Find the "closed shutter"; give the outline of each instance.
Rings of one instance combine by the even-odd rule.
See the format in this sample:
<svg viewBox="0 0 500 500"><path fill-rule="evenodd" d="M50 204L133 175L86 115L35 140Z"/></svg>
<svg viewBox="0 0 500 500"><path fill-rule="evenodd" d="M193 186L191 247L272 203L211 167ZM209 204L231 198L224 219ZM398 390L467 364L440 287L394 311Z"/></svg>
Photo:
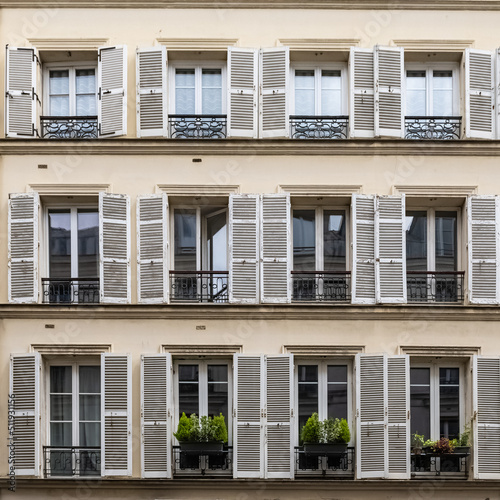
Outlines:
<svg viewBox="0 0 500 500"><path fill-rule="evenodd" d="M8 203L8 299L10 303L38 303L38 232L39 198L38 193L28 193L26 194L11 194Z"/></svg>
<svg viewBox="0 0 500 500"><path fill-rule="evenodd" d="M99 137L109 137L126 135L127 131L127 51L126 46L116 46L114 47L100 47L98 53L98 85L99 89L98 110Z"/></svg>
<svg viewBox="0 0 500 500"><path fill-rule="evenodd" d="M500 222L499 201L498 196L470 196L467 201L468 233L468 288L469 302L475 304L499 304L499 286L500 282L499 275L499 231L498 227Z"/></svg>
<svg viewBox="0 0 500 500"><path fill-rule="evenodd" d="M405 196L383 196L377 197L377 208L375 216L375 251L376 291L378 303L405 303L407 294L406 279L406 259L405 236Z"/></svg>
<svg viewBox="0 0 500 500"><path fill-rule="evenodd" d="M168 272L167 268L168 242L167 230L168 226L168 206L167 195L165 193L158 195L139 196L137 202L137 231L138 239L137 243L138 259L138 302L143 303L162 303L168 301Z"/></svg>
<svg viewBox="0 0 500 500"><path fill-rule="evenodd" d="M375 89L374 84L375 80L374 73L374 54L372 49L351 48L349 63L349 84L350 88L349 103L349 134L351 138L360 137L374 137L375 119L375 106L374 101Z"/></svg>
<svg viewBox="0 0 500 500"><path fill-rule="evenodd" d="M130 303L130 201L128 196L123 195L99 193L99 226L100 235L99 240L100 246L99 250L100 260L100 301L104 303Z"/></svg>
<svg viewBox="0 0 500 500"><path fill-rule="evenodd" d="M37 91L37 86L39 63L37 52L35 48L19 48L7 46L6 55L6 104L5 108L6 116L6 137L34 137L38 135L37 126L37 112L39 108L39 97Z"/></svg>
<svg viewBox="0 0 500 500"><path fill-rule="evenodd" d="M500 360L497 356L493 358L474 356L473 361L473 411L475 416L473 429L474 457L474 479L500 479Z"/></svg>
<svg viewBox="0 0 500 500"><path fill-rule="evenodd" d="M259 302L259 223L260 199L259 195L231 195L229 201L229 303L250 303L255 304Z"/></svg>
<svg viewBox="0 0 500 500"><path fill-rule="evenodd" d="M376 46L375 52L375 136L400 137L404 136L403 94L404 58L404 52L402 47L384 47Z"/></svg>
<svg viewBox="0 0 500 500"><path fill-rule="evenodd" d="M353 195L352 199L353 249L352 290L352 303L357 304L376 304L375 269L375 204L376 200L374 195Z"/></svg>
<svg viewBox="0 0 500 500"><path fill-rule="evenodd" d="M137 137L167 137L167 56L166 47L161 47L156 47L137 49L136 60L137 104Z"/></svg>
<svg viewBox="0 0 500 500"><path fill-rule="evenodd" d="M266 194L261 196L262 204L261 212L262 216L261 231L261 302L266 303L291 303L291 288L290 284L291 276L290 225L290 194Z"/></svg>
<svg viewBox="0 0 500 500"><path fill-rule="evenodd" d="M493 120L494 98L493 52L468 48L465 52L465 134L466 138L477 138L492 139L495 137Z"/></svg>
<svg viewBox="0 0 500 500"><path fill-rule="evenodd" d="M101 358L101 405L102 409L101 438L101 476L132 476L131 406L131 356L126 354L116 354L102 353Z"/></svg>
<svg viewBox="0 0 500 500"><path fill-rule="evenodd" d="M41 358L39 353L31 353L29 354L12 354L10 358L10 379L9 394L14 400L14 413L9 413L9 427L14 425L15 465L15 476L40 476L40 374ZM10 419L13 414L13 420Z"/></svg>
<svg viewBox="0 0 500 500"><path fill-rule="evenodd" d="M228 52L229 96L228 111L228 129L230 137L238 137L257 138L257 109L258 67L258 49L249 49L229 47Z"/></svg>
<svg viewBox="0 0 500 500"><path fill-rule="evenodd" d="M260 109L259 132L261 138L276 137L289 137L288 112L288 91L289 69L289 47L276 48L261 49L260 54Z"/></svg>
<svg viewBox="0 0 500 500"><path fill-rule="evenodd" d="M141 478L171 478L171 454L172 424L171 418L172 378L172 362L170 354L141 355Z"/></svg>

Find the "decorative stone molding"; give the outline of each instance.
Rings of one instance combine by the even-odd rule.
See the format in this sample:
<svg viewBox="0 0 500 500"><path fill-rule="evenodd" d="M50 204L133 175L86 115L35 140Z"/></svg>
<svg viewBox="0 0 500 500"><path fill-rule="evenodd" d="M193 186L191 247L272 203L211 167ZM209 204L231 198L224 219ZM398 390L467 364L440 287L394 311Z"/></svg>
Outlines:
<svg viewBox="0 0 500 500"><path fill-rule="evenodd" d="M166 46L167 50L199 51L215 50L226 51L229 46L236 46L239 40L235 38L213 38L215 39L209 38L187 38L183 39L179 38L158 38L157 40L158 44Z"/></svg>
<svg viewBox="0 0 500 500"><path fill-rule="evenodd" d="M240 190L240 185L179 185L157 184L155 188L155 193L158 194L165 192L169 195L182 196L228 196L231 194L238 194Z"/></svg>
<svg viewBox="0 0 500 500"><path fill-rule="evenodd" d="M462 52L467 48L474 47L474 40L421 40L417 39L413 40L409 39L396 39L392 41L393 45L404 47L405 52L425 52L429 51L434 52Z"/></svg>
<svg viewBox="0 0 500 500"><path fill-rule="evenodd" d="M407 354L413 356L425 356L448 357L466 357L480 354L482 348L471 346L399 346L399 354Z"/></svg>
<svg viewBox="0 0 500 500"><path fill-rule="evenodd" d="M112 344L31 344L30 348L30 352L38 352L43 355L99 355L102 353L107 353L112 352ZM64 336L64 333L60 334Z"/></svg>
<svg viewBox="0 0 500 500"><path fill-rule="evenodd" d="M362 186L358 185L302 185L278 185L278 193L289 193L293 196L314 197L341 197L350 196L354 193L357 194L361 194L362 190Z"/></svg>
<svg viewBox="0 0 500 500"><path fill-rule="evenodd" d="M404 185L395 185L393 188L393 194L404 194L409 197L443 197L447 198L454 197L465 197L470 195L477 194L477 186L430 186L418 185L414 186Z"/></svg>
<svg viewBox="0 0 500 500"><path fill-rule="evenodd" d="M170 353L174 355L203 356L227 356L242 352L242 345L205 345L201 344L191 345L174 345L166 344L168 345L161 345L160 352L165 353Z"/></svg>
<svg viewBox="0 0 500 500"><path fill-rule="evenodd" d="M29 38L28 41L31 46L35 47L39 50L63 50L67 51L78 50L96 50L100 47L108 44L109 40L108 38L87 38L83 39L65 38Z"/></svg>
<svg viewBox="0 0 500 500"><path fill-rule="evenodd" d="M30 192L34 191L38 193L42 196L56 195L57 196L96 196L101 192L109 193L112 192L110 184L34 184L28 184L25 192Z"/></svg>
<svg viewBox="0 0 500 500"><path fill-rule="evenodd" d="M359 46L360 42L360 39L279 39L277 45L280 46L287 46L294 51L310 51L314 52L321 51L347 51L354 46Z"/></svg>
<svg viewBox="0 0 500 500"><path fill-rule="evenodd" d="M283 354L291 353L297 356L353 356L358 353L363 353L365 350L365 346L337 346L315 345L283 345L282 350Z"/></svg>

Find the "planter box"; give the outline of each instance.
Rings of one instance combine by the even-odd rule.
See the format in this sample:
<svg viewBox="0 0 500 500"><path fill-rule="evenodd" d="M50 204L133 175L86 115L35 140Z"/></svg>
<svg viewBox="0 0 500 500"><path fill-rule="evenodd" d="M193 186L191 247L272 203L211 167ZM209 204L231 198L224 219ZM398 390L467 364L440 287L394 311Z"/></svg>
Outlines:
<svg viewBox="0 0 500 500"><path fill-rule="evenodd" d="M454 454L462 454L466 455L470 454L470 446L456 446L454 450Z"/></svg>
<svg viewBox="0 0 500 500"><path fill-rule="evenodd" d="M219 453L223 451L224 442L220 441L216 441L214 442L183 442L179 443L180 445L181 452L196 453L200 454Z"/></svg>
<svg viewBox="0 0 500 500"><path fill-rule="evenodd" d="M346 453L347 449L347 444L343 443L304 443L304 452L307 454L322 455L326 456L331 455L341 455Z"/></svg>

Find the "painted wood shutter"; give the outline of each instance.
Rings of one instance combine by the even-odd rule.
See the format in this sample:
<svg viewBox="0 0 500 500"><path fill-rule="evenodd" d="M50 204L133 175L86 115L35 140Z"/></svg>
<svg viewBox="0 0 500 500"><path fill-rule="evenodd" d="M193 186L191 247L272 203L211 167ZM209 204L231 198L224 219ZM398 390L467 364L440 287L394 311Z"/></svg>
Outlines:
<svg viewBox="0 0 500 500"><path fill-rule="evenodd" d="M131 400L131 356L127 354L119 354L101 353L101 405L102 409L101 438L101 476L132 476Z"/></svg>
<svg viewBox="0 0 500 500"><path fill-rule="evenodd" d="M38 136L37 116L40 105L37 87L39 63L37 51L33 48L19 48L7 46L6 53L6 104L5 108L6 116L6 137L34 137Z"/></svg>
<svg viewBox="0 0 500 500"><path fill-rule="evenodd" d="M141 355L141 478L171 478L172 430L171 410L172 406L171 400L173 391L172 380L172 360L170 354Z"/></svg>
<svg viewBox="0 0 500 500"><path fill-rule="evenodd" d="M14 432L15 440L15 476L40 476L40 380L41 358L39 353L30 353L28 354L12 354L10 358L10 379L9 394L13 396L14 406L13 421L9 419L9 425L13 424L15 428Z"/></svg>
<svg viewBox="0 0 500 500"><path fill-rule="evenodd" d="M375 46L375 136L400 137L404 137L404 106L403 99L404 77L404 49L401 47L387 47Z"/></svg>
<svg viewBox="0 0 500 500"><path fill-rule="evenodd" d="M494 129L494 91L493 52L467 48L465 51L465 136L468 138L476 138L491 139L495 138Z"/></svg>
<svg viewBox="0 0 500 500"><path fill-rule="evenodd" d="M228 109L228 129L230 137L238 137L257 138L257 127L258 119L257 110L258 66L258 50L232 47L228 47L228 54L229 96Z"/></svg>
<svg viewBox="0 0 500 500"><path fill-rule="evenodd" d="M276 48L260 49L260 108L259 131L261 138L276 137L289 137L288 103L289 59L289 47Z"/></svg>
<svg viewBox="0 0 500 500"><path fill-rule="evenodd" d="M255 304L259 302L259 243L260 199L259 195L230 195L229 203L229 303L250 303Z"/></svg>
<svg viewBox="0 0 500 500"><path fill-rule="evenodd" d="M499 274L500 270L499 261L499 247L500 202L498 196L470 196L467 201L468 233L468 288L469 302L473 304L500 304L499 290L500 282Z"/></svg>
<svg viewBox="0 0 500 500"><path fill-rule="evenodd" d="M169 287L167 262L168 248L168 204L167 195L164 193L159 195L151 195L139 196L137 202L137 230L138 240L137 244L138 258L138 302L143 303L168 303L168 293Z"/></svg>
<svg viewBox="0 0 500 500"><path fill-rule="evenodd" d="M137 137L167 137L168 126L167 103L167 56L166 47L154 47L137 49L136 60L137 106Z"/></svg>
<svg viewBox="0 0 500 500"><path fill-rule="evenodd" d="M473 356L473 413L475 418L473 423L474 463L474 479L500 479L500 358L492 357Z"/></svg>
<svg viewBox="0 0 500 500"><path fill-rule="evenodd" d="M349 66L349 83L350 87L349 104L349 134L351 138L362 137L374 138L375 120L375 99L374 54L372 49L362 49L352 47L350 51Z"/></svg>
<svg viewBox="0 0 500 500"><path fill-rule="evenodd" d="M352 196L353 250L352 289L352 303L357 304L376 304L375 269L375 206L376 200L374 195L355 195Z"/></svg>
<svg viewBox="0 0 500 500"><path fill-rule="evenodd" d="M113 47L101 47L98 51L98 85L99 89L98 96L98 117L99 137L109 137L126 135L127 131L127 50L126 46L115 46Z"/></svg>
<svg viewBox="0 0 500 500"><path fill-rule="evenodd" d="M291 303L291 255L290 232L290 194L265 194L261 196L262 207L261 240L261 303Z"/></svg>
<svg viewBox="0 0 500 500"><path fill-rule="evenodd" d="M100 235L99 240L100 246L99 250L100 260L100 301L104 303L130 303L130 198L126 195L99 193L99 227Z"/></svg>
<svg viewBox="0 0 500 500"><path fill-rule="evenodd" d="M405 222L405 195L398 196L377 196L377 207L375 217L375 262L377 303L406 303L407 294L406 277L406 267Z"/></svg>
<svg viewBox="0 0 500 500"><path fill-rule="evenodd" d="M38 303L38 252L39 242L38 235L39 197L37 193L25 193L21 194L11 194L8 203L8 299L10 303Z"/></svg>

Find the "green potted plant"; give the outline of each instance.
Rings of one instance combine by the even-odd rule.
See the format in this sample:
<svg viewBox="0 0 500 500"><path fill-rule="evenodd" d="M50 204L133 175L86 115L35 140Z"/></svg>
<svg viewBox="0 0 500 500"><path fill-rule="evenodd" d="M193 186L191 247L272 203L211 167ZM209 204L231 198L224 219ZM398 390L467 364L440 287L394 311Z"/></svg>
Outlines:
<svg viewBox="0 0 500 500"><path fill-rule="evenodd" d="M198 452L205 453L222 451L224 445L228 440L227 428L225 422L224 416L222 414L213 417L203 416L200 419L195 413L188 417L183 413L179 421L177 431L173 434L179 442L181 451Z"/></svg>
<svg viewBox="0 0 500 500"><path fill-rule="evenodd" d="M444 437L435 442L431 449L434 454L439 455L447 455L452 454L454 450L454 446L453 442L448 439L449 438L444 438Z"/></svg>
<svg viewBox="0 0 500 500"><path fill-rule="evenodd" d="M346 452L348 443L350 440L350 432L348 424L345 419L331 418L320 421L317 413L314 413L307 421L301 431L301 441L304 445L304 450L306 454L328 455L344 454Z"/></svg>
<svg viewBox="0 0 500 500"><path fill-rule="evenodd" d="M428 439L426 440L425 440L422 446L422 452L426 454L430 454L434 452L432 450L437 441L429 439Z"/></svg>
<svg viewBox="0 0 500 500"><path fill-rule="evenodd" d="M454 454L469 454L471 445L470 440L470 434L471 430L469 425L465 425L463 433L460 434L458 438L453 440L454 448Z"/></svg>
<svg viewBox="0 0 500 500"><path fill-rule="evenodd" d="M412 448L412 453L416 455L420 455L422 452L423 447L425 440L424 435L419 435L416 431L412 436L411 444Z"/></svg>

